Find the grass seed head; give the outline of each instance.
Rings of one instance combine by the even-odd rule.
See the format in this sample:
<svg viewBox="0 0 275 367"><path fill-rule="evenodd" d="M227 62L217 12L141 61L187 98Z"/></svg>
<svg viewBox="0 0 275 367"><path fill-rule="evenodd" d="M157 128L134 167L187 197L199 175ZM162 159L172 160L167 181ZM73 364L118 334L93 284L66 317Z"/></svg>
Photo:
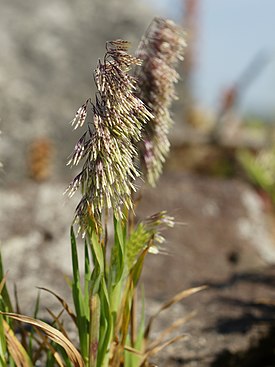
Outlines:
<svg viewBox="0 0 275 367"><path fill-rule="evenodd" d="M172 123L169 108L173 100L176 99L175 84L178 80L179 76L175 69L178 61L183 59L183 51L186 46L183 31L174 22L160 18L155 18L146 33L141 42L137 52L137 57L143 60L141 68L136 70L136 77L138 82L138 86L136 94L150 109L154 117L146 126L143 136L143 143L139 145L140 156L143 163L148 181L154 187L162 171L163 164L169 152L170 146L168 138L168 133Z"/></svg>
<svg viewBox="0 0 275 367"><path fill-rule="evenodd" d="M83 196L76 210L76 220L80 225L81 229L85 231L89 218L93 217L97 223L101 222L102 213L106 209L112 209L117 217L122 217L122 207L132 208L132 201L131 194L134 187L133 181L140 175L135 163L138 155L137 149L133 142L138 142L141 138L141 131L145 123L153 117L142 101L134 93L136 86L136 80L127 73L135 65L140 65L140 60L127 53L128 43L122 40L107 42L105 56L103 62L99 61L94 74L95 83L98 91L93 104L89 98L78 110L73 121L74 127L82 126L86 120L88 106L91 105L93 116L92 122L87 124L87 128L84 134L77 143L69 161L70 165L77 165L80 161L84 161L81 172L77 175L68 188L70 196L81 186Z"/></svg>

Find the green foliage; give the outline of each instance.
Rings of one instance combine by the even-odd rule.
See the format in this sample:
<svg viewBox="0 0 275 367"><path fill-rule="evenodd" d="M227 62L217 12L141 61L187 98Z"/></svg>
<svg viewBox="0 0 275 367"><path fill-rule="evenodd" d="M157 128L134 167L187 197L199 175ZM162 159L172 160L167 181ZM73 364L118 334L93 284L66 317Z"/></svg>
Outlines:
<svg viewBox="0 0 275 367"><path fill-rule="evenodd" d="M72 123L77 128L86 122L88 104L92 105L93 123L87 123L87 129L76 145L69 163L76 165L83 159L84 163L81 171L69 186L69 191L72 195L78 187L82 187L82 198L76 209L75 218L84 241L85 254L83 266L79 265L78 240L72 224L70 233L71 240L72 278L70 285L75 310L71 310L66 301L51 291L44 289L55 297L62 305L62 312L56 316L50 311L53 321L52 325L38 319L39 301L38 296L33 317L14 313L7 288L1 257L0 263L0 362L2 366L13 366L32 367L42 355L46 367L60 366L71 367L146 367L148 359L166 346L182 337L164 339L169 333L182 323L182 320L164 331L157 340L150 342L149 336L153 320L158 316L160 312L203 288L195 288L180 293L164 304L156 314L151 317L147 326L145 322L144 296L142 299L142 309L137 328L137 290L142 272L145 258L150 251L157 254L163 241L162 231L166 228L174 226L174 220L163 211L151 216L135 226L133 220L133 194L135 190L134 181L140 174L136 161L138 157L138 144L141 140L143 126L154 118L142 99L142 83L137 87L137 79L127 74L132 66L141 65L141 60L127 54L128 42L119 40L107 43L105 56L103 62L99 61L94 77L98 92L94 105L89 98L78 111ZM141 55L146 55L143 81L147 79L146 73L156 69L150 58L157 53L159 69L155 75L151 75L155 85L161 85L160 94L156 94L158 87L153 91L154 99L149 101L150 110L154 111L156 129L149 129L145 135L151 142L146 145L147 156L142 159L150 164L151 183L155 183L161 171L163 162L169 149L169 143L166 136L171 120L168 109L174 96L173 84L179 78L173 67L181 56L184 43L181 32L172 22L155 18L152 29L154 37L144 38L142 45L146 46ZM60 318L63 311L67 313L76 327L78 338L78 344L74 345L69 338ZM22 330L21 342L13 332L13 322L20 322L31 326L31 331ZM108 238L107 227L110 211L112 211L114 234L113 239ZM146 87L146 96L149 92L151 81ZM157 45L151 44L153 38L157 41ZM160 62L166 54L166 62Z"/></svg>
<svg viewBox="0 0 275 367"><path fill-rule="evenodd" d="M126 220L113 217L114 229L114 240L111 246L111 255L108 261L106 254L106 241L102 239L103 232L98 233L96 229L96 223L91 220L87 228L85 242L85 251L84 278L81 282L76 239L72 226L71 231L71 239L73 274L72 291L75 308L78 332L82 357L86 366L98 367L105 366L119 366L125 357L134 366L138 366L137 362L143 359L135 353L144 353L143 333L145 329L144 324L144 314L138 331L131 331L136 317L132 311L134 306L136 289L138 285L145 257L152 246L156 246L159 240L158 229L166 225L171 225L171 219L163 212L149 218L143 223L139 223L133 230L129 229ZM91 272L90 258L94 259Z"/></svg>
<svg viewBox="0 0 275 367"><path fill-rule="evenodd" d="M80 345L81 354L84 360L88 360L88 334L89 310L89 294L84 297L83 296L80 279L79 265L78 260L78 255L76 241L74 233L73 228L71 228L71 253L73 274L72 289L72 293L75 309L76 319ZM87 287L85 283L85 290ZM86 265L85 268L86 271Z"/></svg>
<svg viewBox="0 0 275 367"><path fill-rule="evenodd" d="M274 204L275 204L275 153L274 149L263 150L256 154L252 154L252 153L246 150L240 151L238 155L239 160L246 173L253 184L259 187L269 194Z"/></svg>

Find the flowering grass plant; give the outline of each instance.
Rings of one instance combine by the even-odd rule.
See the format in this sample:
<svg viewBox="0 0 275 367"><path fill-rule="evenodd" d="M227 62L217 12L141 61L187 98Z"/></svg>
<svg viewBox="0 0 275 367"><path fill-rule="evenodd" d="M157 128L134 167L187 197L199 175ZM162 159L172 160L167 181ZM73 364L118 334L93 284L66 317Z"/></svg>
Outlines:
<svg viewBox="0 0 275 367"><path fill-rule="evenodd" d="M45 366L126 367L150 366L149 359L166 346L184 336L169 337L170 332L187 320L185 316L162 332L154 342L149 339L152 324L159 313L186 297L203 288L196 288L181 292L162 306L156 314L152 316L146 324L143 297L141 309L137 318L137 289L146 255L151 252L156 254L164 240L162 233L166 228L173 227L175 220L164 211L155 214L138 223L134 222L134 194L136 190L135 179L141 175L141 162L145 162L146 175L151 184L155 184L169 148L167 133L171 120L168 109L174 94L173 84L179 78L173 68L182 56L184 43L180 29L170 21L155 19L142 41L136 57L128 54L128 42L121 40L107 42L105 58L98 63L94 76L97 91L94 103L90 98L81 106L72 122L74 129L86 125L85 132L76 144L69 161L70 166L82 164L80 171L66 190L71 197L79 187L83 195L76 209L74 221L71 227L71 255L73 272L71 286L74 309L70 308L66 301L50 291L62 305L62 312L66 312L75 326L78 343L73 343L67 333L59 315L52 314L53 324L45 323L37 318L37 305L34 317L22 316L17 308L15 313L10 301L6 286L4 273L1 266L0 303L2 312L0 318L0 358L2 366L35 366L37 361L42 360ZM31 331L23 331L21 342L12 331L18 321L31 325ZM79 263L77 246L84 246L85 252L83 268ZM108 235L107 226L113 225L113 236ZM89 108L92 113L92 121L88 123ZM134 74L129 73L134 67Z"/></svg>

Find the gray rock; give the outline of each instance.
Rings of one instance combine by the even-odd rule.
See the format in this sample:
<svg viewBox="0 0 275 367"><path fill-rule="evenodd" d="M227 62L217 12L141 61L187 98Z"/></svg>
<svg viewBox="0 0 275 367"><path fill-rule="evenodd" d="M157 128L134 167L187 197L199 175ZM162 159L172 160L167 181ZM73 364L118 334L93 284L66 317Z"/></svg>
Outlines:
<svg viewBox="0 0 275 367"><path fill-rule="evenodd" d="M162 313L154 326L152 336L156 337L161 330L178 318L196 310L198 314L178 331L190 335L187 339L171 346L154 359L160 366L212 366L224 350L230 354L244 353L268 333L270 323L274 319L272 306L265 306L261 301L273 299L274 269L269 268L266 256L255 244L255 239L241 231L239 221L245 221L254 232L261 231L261 243L267 243L272 254L274 243L267 216L260 199L248 185L237 180L225 180L170 173L164 175L156 190L145 188L142 200L137 212L137 220L163 209L176 217L177 225L165 233L167 240L164 250L166 255L149 255L146 262L143 277L143 281L148 299L147 310L148 315L152 314L163 302L181 290L197 285L208 284L209 288ZM70 200L64 198L63 193L66 183L55 181L50 181L39 184L29 181L22 181L20 185L13 185L0 190L1 203L0 220L1 247L6 270L8 270L8 285L17 284L22 311L28 314L32 313L37 292L36 286L43 286L56 292L70 302L70 292L65 281L65 276L71 276L69 230L73 214L78 198ZM56 311L60 309L58 303L49 295L42 293L41 306L43 315L47 306ZM253 202L255 214L247 203L247 197Z"/></svg>
<svg viewBox="0 0 275 367"><path fill-rule="evenodd" d="M132 1L130 6L127 1L111 0L107 2L98 0L94 1L83 0L73 1L58 0L22 2L18 0L5 1L1 6L0 21L0 40L2 52L0 70L0 127L4 137L0 147L0 157L6 169L6 180L13 181L26 176L26 156L28 147L33 140L40 137L47 137L53 141L59 158L55 160L54 171L56 176L63 177L66 172L64 168L66 160L77 138L76 134L72 134L69 122L73 119L75 112L89 97L93 97L94 87L92 72L96 66L98 59L104 57L106 41L121 38L127 39L133 43L132 53L153 17L152 12L138 1Z"/></svg>

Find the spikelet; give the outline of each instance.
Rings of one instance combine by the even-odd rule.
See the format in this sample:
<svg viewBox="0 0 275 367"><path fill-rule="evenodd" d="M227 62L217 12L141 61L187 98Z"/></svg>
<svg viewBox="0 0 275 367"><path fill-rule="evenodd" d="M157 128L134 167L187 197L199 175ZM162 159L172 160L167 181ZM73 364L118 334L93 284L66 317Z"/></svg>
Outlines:
<svg viewBox="0 0 275 367"><path fill-rule="evenodd" d="M174 218L167 215L166 211L161 211L145 219L145 221L138 224L136 230L132 232L130 237L127 243L126 250L126 256L129 269L133 266L138 256L144 249L148 248L148 251L155 254L159 253L159 247L165 240L162 235L162 231L170 227L174 227Z"/></svg>
<svg viewBox="0 0 275 367"><path fill-rule="evenodd" d="M181 28L171 21L160 18L155 18L149 28L142 40L137 51L136 56L143 60L141 68L137 69L135 75L138 82L138 88L136 94L150 109L155 118L146 125L143 138L143 143L139 145L140 155L148 181L154 187L162 171L164 162L168 154L170 148L170 144L168 138L168 133L172 123L169 108L172 102L176 97L174 84L178 81L179 76L175 69L178 61L183 59L183 52L185 45L184 36Z"/></svg>

